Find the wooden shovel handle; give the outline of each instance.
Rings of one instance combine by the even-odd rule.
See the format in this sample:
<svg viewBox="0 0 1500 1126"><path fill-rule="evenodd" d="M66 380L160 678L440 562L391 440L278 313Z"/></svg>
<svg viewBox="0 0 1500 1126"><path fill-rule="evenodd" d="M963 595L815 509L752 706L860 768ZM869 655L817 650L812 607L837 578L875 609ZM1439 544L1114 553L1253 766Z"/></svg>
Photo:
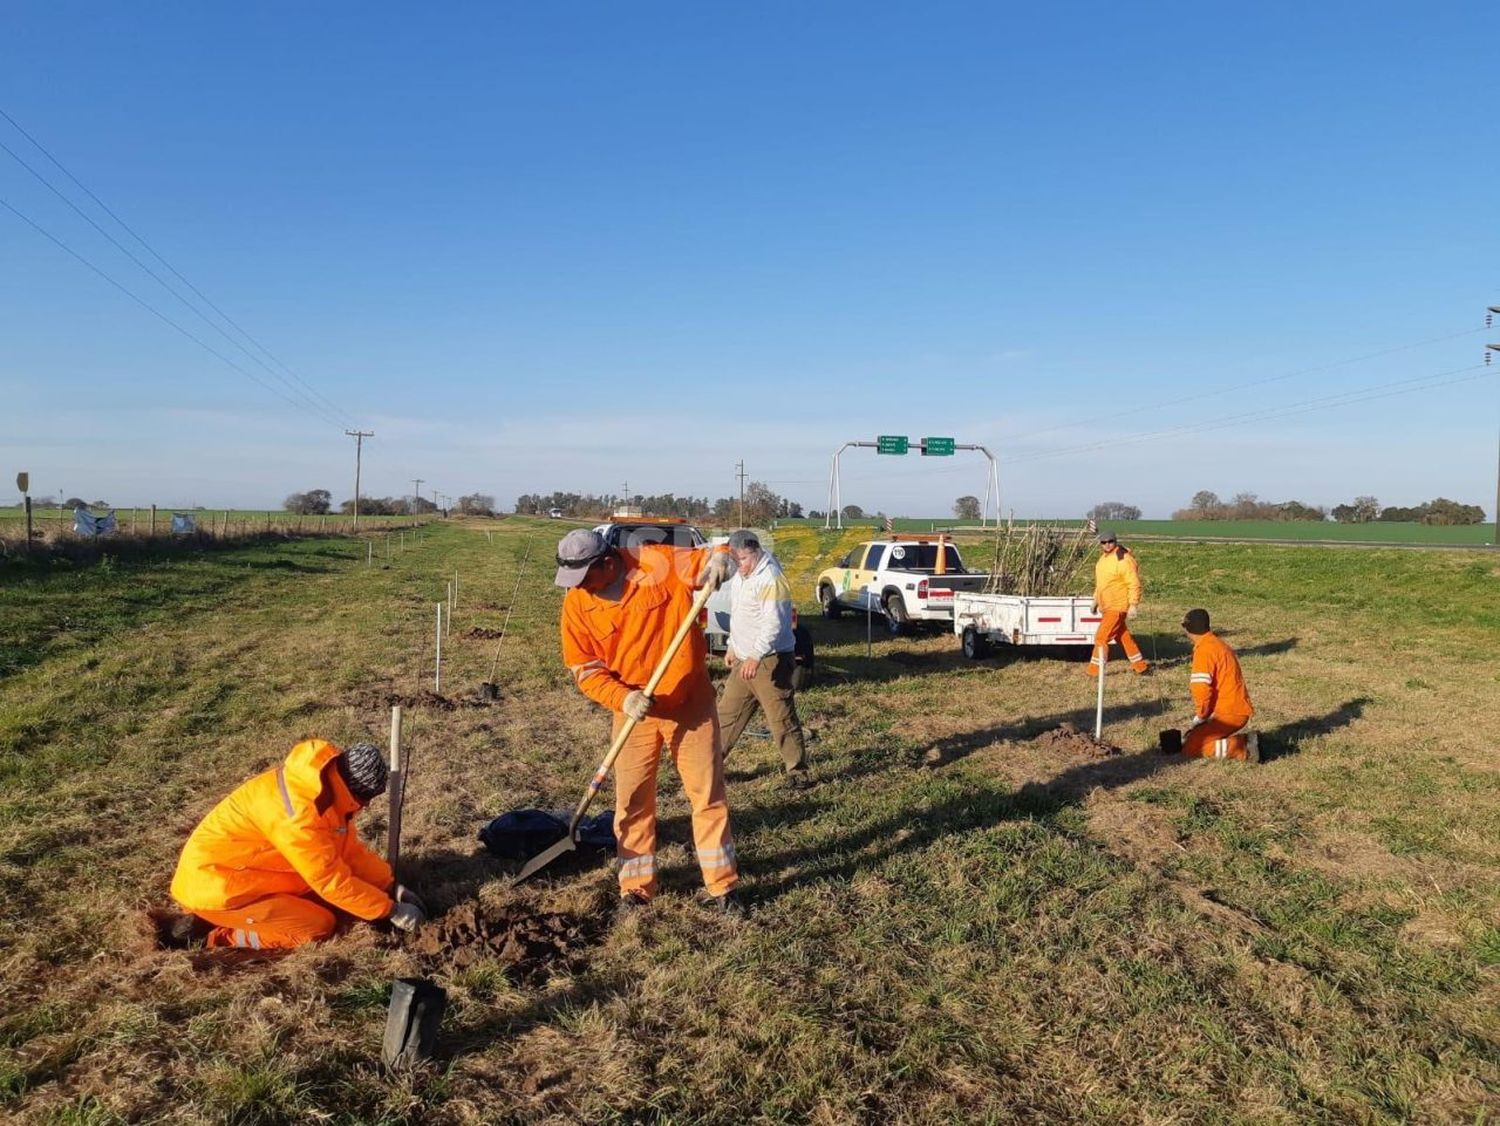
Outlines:
<svg viewBox="0 0 1500 1126"><path fill-rule="evenodd" d="M680 624L643 691L648 696L652 695L689 632L696 624L696 619L719 584L711 578L696 595L688 613ZM626 716L605 757L589 784L574 814L569 829L569 836L574 834L585 813L602 786L637 722L633 717Z"/></svg>

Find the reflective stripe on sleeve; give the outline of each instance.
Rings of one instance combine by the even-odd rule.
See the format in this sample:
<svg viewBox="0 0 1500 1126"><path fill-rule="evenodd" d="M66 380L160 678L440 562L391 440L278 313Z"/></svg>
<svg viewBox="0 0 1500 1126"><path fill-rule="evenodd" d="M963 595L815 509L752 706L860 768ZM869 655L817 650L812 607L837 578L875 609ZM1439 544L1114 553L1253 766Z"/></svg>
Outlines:
<svg viewBox="0 0 1500 1126"><path fill-rule="evenodd" d="M595 659L576 666L570 666L570 671L575 679L575 683L580 684L588 677L606 672L606 666L604 661Z"/></svg>
<svg viewBox="0 0 1500 1126"><path fill-rule="evenodd" d="M276 770L276 779L284 809L288 817L294 816L294 811L286 783L284 766L278 766Z"/></svg>
<svg viewBox="0 0 1500 1126"><path fill-rule="evenodd" d="M1190 677L1190 683L1196 683L1213 684L1213 677L1211 673L1192 673Z"/></svg>

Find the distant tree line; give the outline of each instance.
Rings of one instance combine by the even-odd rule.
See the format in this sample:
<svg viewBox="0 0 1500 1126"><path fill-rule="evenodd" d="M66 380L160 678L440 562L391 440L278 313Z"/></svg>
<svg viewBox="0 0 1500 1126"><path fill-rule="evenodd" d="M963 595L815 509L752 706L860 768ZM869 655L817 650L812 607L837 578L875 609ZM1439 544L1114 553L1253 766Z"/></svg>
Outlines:
<svg viewBox="0 0 1500 1126"><path fill-rule="evenodd" d="M439 510L433 501L419 496L387 497L362 496L359 501L360 515L379 516L402 516L430 514ZM318 515L330 513L333 509L331 493L324 488L289 494L281 504L285 511L301 515ZM495 515L495 498L491 495L476 493L457 498L452 509L463 515ZM354 513L355 504L353 498L342 501L337 510L346 516Z"/></svg>
<svg viewBox="0 0 1500 1126"><path fill-rule="evenodd" d="M1440 497L1413 507L1386 506L1382 508L1374 497L1364 496L1356 498L1353 504L1335 506L1330 513L1336 521L1344 523L1388 522L1419 523L1429 525L1473 525L1485 522L1485 512L1481 507L1462 503Z"/></svg>
<svg viewBox="0 0 1500 1126"><path fill-rule="evenodd" d="M1085 514L1086 518L1097 522L1121 520L1128 521L1141 519L1141 509L1135 506L1116 501L1107 501L1096 505Z"/></svg>
<svg viewBox="0 0 1500 1126"><path fill-rule="evenodd" d="M1356 496L1352 502L1329 507L1308 505L1300 501L1263 502L1254 493L1239 493L1226 502L1210 491L1204 490L1195 494L1188 507L1173 513L1173 520L1325 521L1330 518L1339 523L1412 522L1433 525L1483 524L1486 515L1479 506L1463 504L1441 497L1414 507L1382 507L1376 497L1368 495Z"/></svg>
<svg viewBox="0 0 1500 1126"><path fill-rule="evenodd" d="M1173 513L1173 520L1251 520L1274 521L1325 521L1329 516L1328 508L1310 505L1298 500L1275 502L1262 501L1256 494L1247 492L1238 493L1227 501L1223 501L1212 491L1203 490L1194 495L1188 507Z"/></svg>
<svg viewBox="0 0 1500 1126"><path fill-rule="evenodd" d="M645 515L679 517L691 520L712 520L724 526L740 521L740 497L724 497L711 501L708 497L680 496L671 493L652 495L583 494L558 491L550 494L523 494L516 499L515 510L518 514L547 515L555 508L565 517L584 519L604 519L621 507L635 508ZM804 514L800 504L776 493L764 482L753 481L746 486L743 501L743 523L753 526L763 526L778 518L797 518Z"/></svg>

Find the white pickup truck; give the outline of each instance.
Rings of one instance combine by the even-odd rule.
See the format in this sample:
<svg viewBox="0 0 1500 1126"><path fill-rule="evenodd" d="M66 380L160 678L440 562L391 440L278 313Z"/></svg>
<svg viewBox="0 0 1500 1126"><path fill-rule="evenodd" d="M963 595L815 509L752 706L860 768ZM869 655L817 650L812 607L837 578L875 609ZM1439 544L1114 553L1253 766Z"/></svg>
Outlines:
<svg viewBox="0 0 1500 1126"><path fill-rule="evenodd" d="M990 652L992 644L1065 646L1090 645L1102 616L1093 610L1092 596L1053 596L963 592L953 597L953 630L960 637L964 654L971 659L980 659Z"/></svg>
<svg viewBox="0 0 1500 1126"><path fill-rule="evenodd" d="M947 622L952 619L954 602L961 592L978 591L986 585L988 574L966 570L956 547L943 536L894 536L857 545L834 566L821 572L816 583L816 596L827 618L836 619L846 611L881 614L891 635L900 635L917 622Z"/></svg>

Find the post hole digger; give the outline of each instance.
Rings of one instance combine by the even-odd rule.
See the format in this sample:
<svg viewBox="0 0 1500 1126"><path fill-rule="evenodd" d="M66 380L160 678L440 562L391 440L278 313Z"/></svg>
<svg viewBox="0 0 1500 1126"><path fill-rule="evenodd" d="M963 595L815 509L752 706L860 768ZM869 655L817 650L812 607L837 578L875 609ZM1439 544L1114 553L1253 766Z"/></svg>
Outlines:
<svg viewBox="0 0 1500 1126"><path fill-rule="evenodd" d="M714 688L709 676L706 640L695 626L711 592L735 571L735 561L726 548L680 547L663 544L612 546L598 530L577 529L558 545L556 585L565 589L560 626L562 656L580 692L613 713L614 743L584 799L583 810L612 768L615 778L615 829L620 909L634 909L651 903L657 891L658 770L664 750L670 756L691 809L692 844L708 900L726 915L742 917L746 910L737 896L738 866L730 822Z"/></svg>
<svg viewBox="0 0 1500 1126"><path fill-rule="evenodd" d="M605 782L640 720L636 715L625 713L606 755L590 780L569 824L567 833L561 840L530 860L515 877L513 884L521 883L566 853L578 849L578 826ZM641 692L648 699L653 697L691 631L697 627L698 618L718 584L717 578L710 577L697 592L687 613L683 616L666 648L661 654L649 679Z"/></svg>

